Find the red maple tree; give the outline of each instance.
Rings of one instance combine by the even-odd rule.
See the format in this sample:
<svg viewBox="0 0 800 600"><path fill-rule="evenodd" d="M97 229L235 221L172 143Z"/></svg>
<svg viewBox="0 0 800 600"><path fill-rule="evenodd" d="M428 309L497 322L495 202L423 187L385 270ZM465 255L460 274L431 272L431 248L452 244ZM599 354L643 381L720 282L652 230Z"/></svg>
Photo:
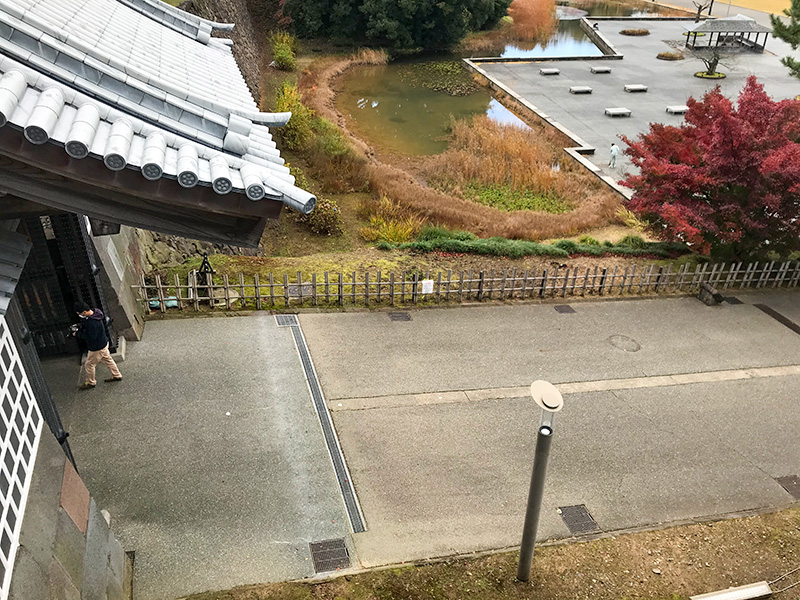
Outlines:
<svg viewBox="0 0 800 600"><path fill-rule="evenodd" d="M620 182L636 191L627 207L636 214L649 220L660 234L670 240L686 242L699 252L739 258L762 255L769 251L783 253L800 248L800 100L772 101L755 76L750 76L735 105L717 89L707 93L701 100L689 99L685 123L679 127L655 124L635 142L623 136L628 146L625 152L640 172Z"/></svg>

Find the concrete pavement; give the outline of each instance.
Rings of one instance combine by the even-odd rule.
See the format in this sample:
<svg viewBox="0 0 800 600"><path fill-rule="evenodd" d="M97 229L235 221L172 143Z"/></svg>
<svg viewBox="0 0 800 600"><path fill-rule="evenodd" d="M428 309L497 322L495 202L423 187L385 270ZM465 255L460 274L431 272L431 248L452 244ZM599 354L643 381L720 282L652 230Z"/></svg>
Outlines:
<svg viewBox="0 0 800 600"><path fill-rule="evenodd" d="M682 34L691 21L611 21L597 20L600 32L624 58L617 61L580 60L574 61L503 63L482 63L478 65L491 79L503 85L536 107L550 118L573 132L597 151L589 159L606 174L618 181L634 168L626 155L619 155L615 169L608 167L610 145L614 142L620 144L619 136L624 135L632 139L647 131L651 122L678 126L684 122L684 116L666 113L667 106L685 105L689 97L699 98L719 85L723 94L735 100L750 75L756 75L768 94L776 100L796 97L800 92L800 82L789 74L779 58L792 54L791 46L770 36L765 53L741 52L724 54L719 70L727 74L724 80L707 80L694 77L694 73L705 69L704 64L689 51L685 51L685 60L665 61L656 58L659 53L683 49L686 38ZM632 111L631 117L608 117L603 112L608 107L623 107ZM618 32L629 28L645 28L651 32L646 36L625 36ZM623 87L628 84L644 84L648 88L646 93L626 93ZM590 67L600 63L613 69L609 74L591 74ZM544 77L538 73L541 67L554 67L560 69L560 75ZM569 89L574 86L592 87L592 94L570 94Z"/></svg>
<svg viewBox="0 0 800 600"><path fill-rule="evenodd" d="M143 341L129 345L126 360L120 366L125 380L118 384L103 383L104 367L99 367L99 386L93 391L75 392L79 368L74 358L45 361L45 369L59 406L80 473L100 505L112 514L112 527L127 551L135 551L135 600L169 600L188 593L252 583L313 576L308 542L347 536L349 530L342 501L290 331L276 327L273 316L263 314L243 318L191 319L148 323Z"/></svg>
<svg viewBox="0 0 800 600"><path fill-rule="evenodd" d="M796 292L741 294L744 305L707 307L692 298L574 303L575 315L558 315L550 304L412 311L412 322L391 322L386 314L302 314L301 322L326 394L367 523L368 532L354 536L359 562L367 566L518 545L538 417L529 398L500 393L498 399L470 397L469 390L529 385L532 379L544 378L558 383L704 372L702 376L675 378L668 387L639 387L567 394L567 407L558 417L540 532L541 539L570 535L555 508L584 503L603 530L609 530L757 508L786 506L794 500L774 479L798 473L800 456L796 435L800 428L796 389L800 383L800 336L751 305L763 302L789 317L800 313L800 294ZM741 369L791 364L784 370L762 370L759 377L730 380L713 375L723 369ZM349 398L368 399L368 403L350 403Z"/></svg>
<svg viewBox="0 0 800 600"><path fill-rule="evenodd" d="M377 396L529 385L534 378L546 378L556 383L792 364L800 364L800 339L782 325L751 305L707 307L693 298L662 298L647 300L590 302L571 302L576 314L558 314L551 304L538 304L465 307L435 311L413 310L411 322L392 322L385 313L305 314L300 318L327 399ZM786 293L786 300L769 300L792 304L797 295ZM631 341L640 347L634 352L626 350Z"/></svg>

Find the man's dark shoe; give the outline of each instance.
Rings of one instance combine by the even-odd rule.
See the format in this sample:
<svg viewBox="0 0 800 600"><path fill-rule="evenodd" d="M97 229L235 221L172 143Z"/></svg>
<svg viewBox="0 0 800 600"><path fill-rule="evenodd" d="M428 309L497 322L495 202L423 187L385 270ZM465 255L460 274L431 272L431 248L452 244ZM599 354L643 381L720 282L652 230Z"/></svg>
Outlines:
<svg viewBox="0 0 800 600"><path fill-rule="evenodd" d="M122 377L112 377L104 380L106 382L117 382L122 381Z"/></svg>
<svg viewBox="0 0 800 600"><path fill-rule="evenodd" d="M94 389L96 386L96 384L91 384L87 382L77 388L80 390L85 390Z"/></svg>

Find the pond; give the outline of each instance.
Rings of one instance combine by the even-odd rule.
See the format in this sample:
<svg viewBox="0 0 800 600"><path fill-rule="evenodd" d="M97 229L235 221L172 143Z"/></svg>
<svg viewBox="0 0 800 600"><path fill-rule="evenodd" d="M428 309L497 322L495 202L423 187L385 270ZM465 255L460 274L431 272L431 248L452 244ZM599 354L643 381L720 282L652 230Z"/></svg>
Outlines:
<svg viewBox="0 0 800 600"><path fill-rule="evenodd" d="M476 88L470 93L454 95L432 89L409 76L408 72L424 68L434 61L458 61L462 56L450 55L439 57L396 62L383 66L360 67L352 69L341 78L336 101L339 111L349 118L351 126L363 139L385 151L409 155L430 155L446 151L451 119L461 119L484 113L498 122L515 124L525 128L525 124L481 88ZM580 28L578 13L594 16L637 16L658 9L644 4L639 9L613 0L579 4L581 11L561 11L563 17L552 37L544 44L510 44L472 56L495 56L529 58L536 57L601 55L600 51L586 36Z"/></svg>

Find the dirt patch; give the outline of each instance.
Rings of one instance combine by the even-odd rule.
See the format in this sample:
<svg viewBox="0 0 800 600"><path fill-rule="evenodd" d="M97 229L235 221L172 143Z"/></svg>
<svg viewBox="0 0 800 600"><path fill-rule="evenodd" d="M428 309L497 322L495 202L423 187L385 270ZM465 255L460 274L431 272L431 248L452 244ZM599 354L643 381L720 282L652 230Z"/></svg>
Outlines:
<svg viewBox="0 0 800 600"><path fill-rule="evenodd" d="M242 587L227 591L190 596L187 600L282 600L297 599L400 600L491 600L569 600L573 599L610 600L651 598L681 600L693 595L761 581L770 581L800 565L800 508L775 513L704 524L685 525L656 531L627 534L584 543L571 543L537 549L530 583L515 582L517 553L502 553L476 558L456 558L435 564L388 569L350 575L322 583L285 583ZM778 589L800 579L797 573L772 588Z"/></svg>

